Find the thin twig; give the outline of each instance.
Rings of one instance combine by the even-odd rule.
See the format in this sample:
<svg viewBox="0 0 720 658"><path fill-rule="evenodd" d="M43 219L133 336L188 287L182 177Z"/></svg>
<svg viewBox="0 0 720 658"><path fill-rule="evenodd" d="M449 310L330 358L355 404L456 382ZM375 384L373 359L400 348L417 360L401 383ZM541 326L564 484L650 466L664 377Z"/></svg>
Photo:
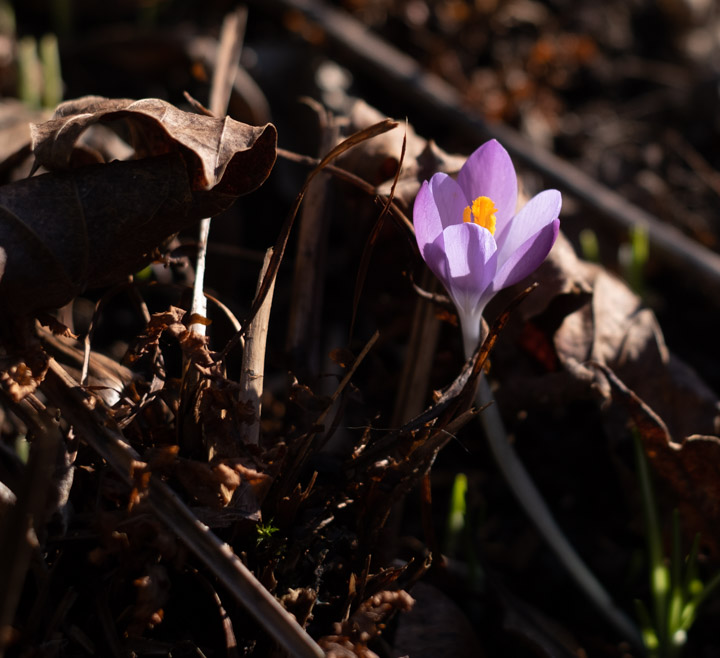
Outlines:
<svg viewBox="0 0 720 658"><path fill-rule="evenodd" d="M677 152L684 161L688 164L699 179L720 198L720 173L692 146L690 142L683 137L680 133L674 130L670 130L666 134L671 145Z"/></svg>
<svg viewBox="0 0 720 658"><path fill-rule="evenodd" d="M90 367L91 348L94 332L99 322L101 312L107 301L123 290L133 284L126 282L118 284L104 293L96 303L90 323L83 342L84 356L80 381L81 385L86 385Z"/></svg>
<svg viewBox="0 0 720 658"><path fill-rule="evenodd" d="M217 53L211 86L209 109L217 117L226 114L235 79L239 66L247 20L247 8L241 6L227 16L223 22L219 46Z"/></svg>
<svg viewBox="0 0 720 658"><path fill-rule="evenodd" d="M328 403L312 425L314 429L304 437L304 441L297 453L285 479L287 489L291 490L296 485L298 476L310 452L311 447L320 450L327 442L332 431L326 431L325 435L319 444L315 445L315 440L318 433L325 429L325 422L351 380L358 368L377 341L380 335L378 331L376 331L355 359L332 395Z"/></svg>

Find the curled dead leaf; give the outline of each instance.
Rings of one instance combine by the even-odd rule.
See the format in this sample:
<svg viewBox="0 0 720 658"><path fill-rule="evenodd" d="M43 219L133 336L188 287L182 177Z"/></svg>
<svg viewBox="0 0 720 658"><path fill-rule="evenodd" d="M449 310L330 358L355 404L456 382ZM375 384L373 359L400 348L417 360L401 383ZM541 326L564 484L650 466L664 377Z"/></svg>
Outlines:
<svg viewBox="0 0 720 658"><path fill-rule="evenodd" d="M88 97L61 104L50 121L32 126L33 149L38 163L53 171L0 187L0 244L7 256L3 278L0 282L0 303L6 311L16 315L33 313L63 305L85 289L111 285L146 265L166 238L204 218L226 210L238 196L254 191L269 175L276 157L276 130L271 124L261 127L248 126L228 118L220 119L184 112L163 101L152 99L136 101ZM91 126L102 123L128 134L137 160L96 164L70 169L78 138Z"/></svg>
<svg viewBox="0 0 720 658"><path fill-rule="evenodd" d="M716 559L720 548L720 461L720 437L707 435L691 435L675 441L664 420L611 370L596 363L595 368L601 370L610 383L613 397L624 407L638 431L650 463L655 472L674 493L684 531L692 533L701 532L704 546L710 547Z"/></svg>
<svg viewBox="0 0 720 658"><path fill-rule="evenodd" d="M610 398L610 388L606 380L589 362L600 363L612 369L620 379L653 408L663 410L663 419L674 436L686 436L698 433L707 434L714 433L720 414L717 397L690 367L682 362L669 351L655 315L625 283L602 267L579 259L568 240L561 234L547 260L532 277L541 284L520 308L518 314L530 329L516 326L501 339L502 349L509 348L507 368L501 369L509 375L501 393L502 402L511 401L517 406L531 406L539 401L561 405L573 400L591 397ZM513 369L517 343L522 344L538 363L558 368L539 377L517 376ZM501 304L508 296L499 294L497 303ZM506 357L496 352L496 364Z"/></svg>
<svg viewBox="0 0 720 658"><path fill-rule="evenodd" d="M237 196L251 192L263 183L275 161L275 130L273 125L253 126L236 121L230 117L216 118L184 111L160 99L110 99L93 95L61 103L49 121L31 125L32 148L37 164L54 171L69 169L77 141L86 129L97 124L107 124L127 131L128 139L137 159L156 156L179 151L189 160L187 167L193 190L210 190L220 185L223 193Z"/></svg>
<svg viewBox="0 0 720 658"><path fill-rule="evenodd" d="M254 514L259 514L261 502L267 494L273 480L272 475L260 471L251 459L228 459L205 463L194 460L179 458L173 463L171 471L191 497L202 506L217 509L229 506L244 510L248 518Z"/></svg>

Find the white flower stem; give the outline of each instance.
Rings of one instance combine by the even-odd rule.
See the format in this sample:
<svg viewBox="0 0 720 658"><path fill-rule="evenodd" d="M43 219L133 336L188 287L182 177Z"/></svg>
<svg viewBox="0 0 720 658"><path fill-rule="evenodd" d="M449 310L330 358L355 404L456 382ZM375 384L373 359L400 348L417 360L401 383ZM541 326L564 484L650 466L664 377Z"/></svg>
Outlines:
<svg viewBox="0 0 720 658"><path fill-rule="evenodd" d="M483 322L481 309L479 313L474 316L464 317L460 314L460 321L463 339L463 347L466 360L468 360L475 351L480 342L487 336L487 329Z"/></svg>
<svg viewBox="0 0 720 658"><path fill-rule="evenodd" d="M607 592L585 564L562 532L541 495L508 439L505 427L496 404L492 404L493 398L487 379L481 375L475 399L479 408L489 404L480 416L491 451L509 487L520 504L547 543L581 589L605 617L625 639L637 646L643 646L639 631L630 618L616 606ZM479 322L477 336L464 335L465 352L468 358L474 352L479 340Z"/></svg>

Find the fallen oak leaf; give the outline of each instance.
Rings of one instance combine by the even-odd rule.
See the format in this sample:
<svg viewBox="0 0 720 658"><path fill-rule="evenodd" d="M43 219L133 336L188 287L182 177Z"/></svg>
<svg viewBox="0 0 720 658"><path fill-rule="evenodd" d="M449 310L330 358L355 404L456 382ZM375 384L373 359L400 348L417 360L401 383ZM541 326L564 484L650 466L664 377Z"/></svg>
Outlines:
<svg viewBox="0 0 720 658"><path fill-rule="evenodd" d="M658 477L673 491L676 496L684 531L693 534L700 531L704 545L710 548L716 560L720 546L720 461L720 437L705 435L693 435L685 437L679 443L673 439L663 419L616 375L610 368L598 363L591 363L590 365L604 375L610 384L613 397L626 408L639 434L649 461Z"/></svg>
<svg viewBox="0 0 720 658"><path fill-rule="evenodd" d="M110 121L115 127L120 119L132 134L136 155L147 156L137 160L94 165L40 175L0 187L0 244L7 256L4 275L0 284L0 305L12 315L23 315L62 306L84 290L113 284L150 262L159 246L170 236L204 218L228 209L238 196L253 191L266 179L274 163L276 152L276 130L271 124L261 127L248 126L227 118L223 120L183 112L155 98L135 102L93 98L62 104L53 120L33 127L33 146L38 162L53 169L67 167L77 138L94 122Z"/></svg>
<svg viewBox="0 0 720 658"><path fill-rule="evenodd" d="M663 409L663 419L673 436L715 433L720 417L720 408L717 397L691 368L674 355L667 347L659 324L653 313L625 283L599 265L580 259L567 239L561 233L549 256L535 274L541 286L519 311L518 316L523 322L509 326L498 346L495 361L503 375L503 385L497 396L504 409L532 408L538 404L563 406L580 399L609 399L610 393L606 380L587 364L591 361L604 364L654 409ZM536 363L549 364L555 369L538 376L535 371L520 374L516 367L519 342Z"/></svg>
<svg viewBox="0 0 720 658"><path fill-rule="evenodd" d="M217 118L184 111L160 99L112 99L94 96L88 96L60 103L50 121L31 125L32 149L37 164L52 170L64 170L69 168L76 143L84 131L96 124L107 124L114 128L119 121L127 131L137 159L162 155L179 150L188 161L188 169L193 190L210 190L221 184L222 192L236 196L252 191L263 183L275 161L275 130L273 125L253 126L239 122L229 117Z"/></svg>

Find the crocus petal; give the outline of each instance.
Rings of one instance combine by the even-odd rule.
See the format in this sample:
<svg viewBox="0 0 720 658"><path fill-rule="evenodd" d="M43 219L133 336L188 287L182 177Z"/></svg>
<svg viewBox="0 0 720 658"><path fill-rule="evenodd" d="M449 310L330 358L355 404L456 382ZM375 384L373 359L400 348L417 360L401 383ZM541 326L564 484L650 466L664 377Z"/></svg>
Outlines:
<svg viewBox="0 0 720 658"><path fill-rule="evenodd" d="M470 155L458 174L458 182L470 203L479 196L488 196L495 204L497 209L496 216L497 220L496 234L502 231L514 215L517 202L517 178L513 164L506 150L495 140L490 140L483 145Z"/></svg>
<svg viewBox="0 0 720 658"><path fill-rule="evenodd" d="M419 248L422 254L426 245L433 243L445 227L453 223L459 223L463 221L463 211L467 204L463 192L455 180L442 172L434 175L429 182L424 182L415 200L413 215L416 238Z"/></svg>
<svg viewBox="0 0 720 658"><path fill-rule="evenodd" d="M501 230L496 232L496 238L498 245L498 251L499 269L503 269L504 265L513 255L530 237L539 233L543 227L547 226L558 218L561 206L561 193L556 190L546 190L533 197L520 211L508 225Z"/></svg>
<svg viewBox="0 0 720 658"><path fill-rule="evenodd" d="M428 181L424 181L415 199L413 211L413 221L417 243L421 254L427 260L424 253L426 245L431 244L442 231L442 223L437 206L435 203Z"/></svg>
<svg viewBox="0 0 720 658"><path fill-rule="evenodd" d="M497 268L497 248L494 239L489 231L473 223L463 223L447 227L444 231L443 235L447 265L447 277L443 281L461 316L476 316L484 292L491 284Z"/></svg>
<svg viewBox="0 0 720 658"><path fill-rule="evenodd" d="M468 356L475 348L480 336L480 322L485 306L497 291L514 284L531 274L548 255L558 235L561 198L559 191L551 190L538 194L516 215L517 179L510 157L500 144L492 140L475 151L461 168L456 182L444 174L437 174L428 182L424 182L414 204L415 233L420 252L430 268L442 282L456 306L462 329L465 352ZM473 204L479 197L488 197L497 209L488 211L487 199L479 203L475 211ZM464 222L464 210L472 206L475 222ZM493 232L481 225L487 221Z"/></svg>
<svg viewBox="0 0 720 658"><path fill-rule="evenodd" d="M433 243L426 244L421 251L421 255L430 269L447 288L450 277L444 243L444 235L441 233Z"/></svg>
<svg viewBox="0 0 720 658"><path fill-rule="evenodd" d="M539 232L529 237L524 243L514 250L510 256L500 266L492 286L494 292L512 285L520 281L537 269L547 256L556 240L559 230L559 219L555 219L545 226L541 228Z"/></svg>

